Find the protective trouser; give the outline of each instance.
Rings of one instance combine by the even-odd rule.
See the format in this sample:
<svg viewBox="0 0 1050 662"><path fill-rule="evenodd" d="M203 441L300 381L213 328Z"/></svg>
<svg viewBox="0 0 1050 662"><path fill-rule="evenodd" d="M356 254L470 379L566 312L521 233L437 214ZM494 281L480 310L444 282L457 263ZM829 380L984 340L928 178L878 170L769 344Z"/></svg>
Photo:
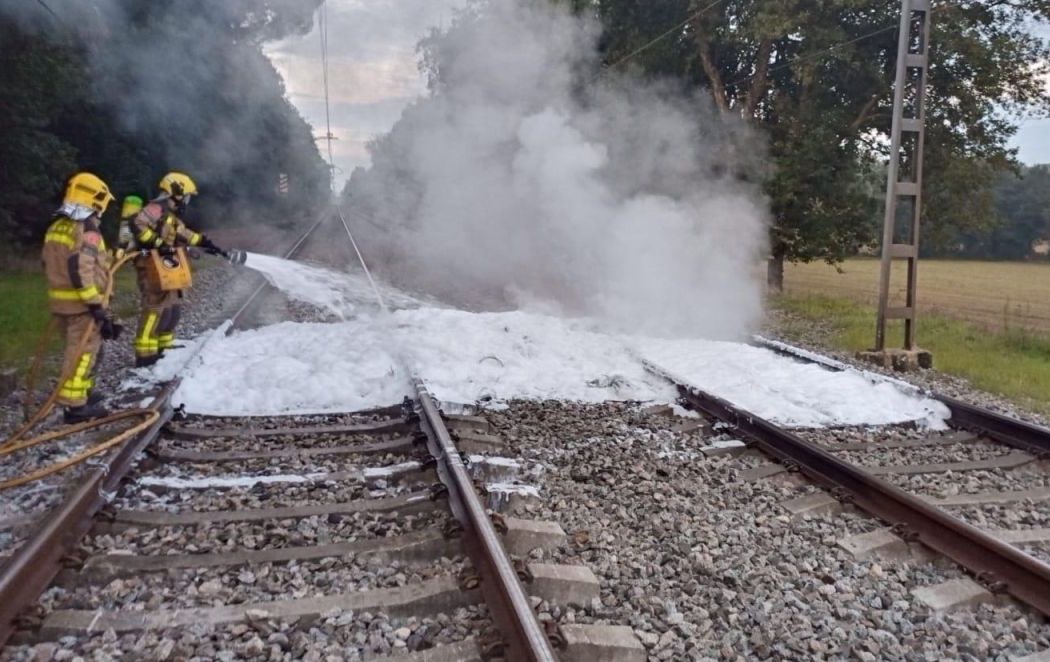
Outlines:
<svg viewBox="0 0 1050 662"><path fill-rule="evenodd" d="M174 330L179 316L177 312L173 314L167 312L178 305L179 293L175 291L164 291L153 288L147 279L145 265L140 265L137 260L136 266L138 285L141 295L141 311L139 323L134 343L135 354L137 358L144 359L158 356L161 350L174 344ZM162 333L166 344L162 344Z"/></svg>
<svg viewBox="0 0 1050 662"><path fill-rule="evenodd" d="M99 357L102 341L98 326L90 313L68 315L55 315L60 333L65 339L65 351L57 404L68 407L78 407L86 404L90 391L94 386L93 371ZM81 345L85 332L88 338Z"/></svg>
<svg viewBox="0 0 1050 662"><path fill-rule="evenodd" d="M157 338L160 351L168 350L175 345L175 333L177 325L181 317L181 305L176 303L164 310L159 320Z"/></svg>

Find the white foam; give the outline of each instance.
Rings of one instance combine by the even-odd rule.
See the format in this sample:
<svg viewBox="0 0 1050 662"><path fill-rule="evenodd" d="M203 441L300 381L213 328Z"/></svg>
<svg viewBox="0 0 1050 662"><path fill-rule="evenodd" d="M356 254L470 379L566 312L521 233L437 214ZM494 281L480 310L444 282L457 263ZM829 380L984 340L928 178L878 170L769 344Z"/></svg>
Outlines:
<svg viewBox="0 0 1050 662"><path fill-rule="evenodd" d="M595 402L622 400L675 403L678 391L669 381L647 370L642 360L651 362L675 378L727 400L763 418L791 427L886 424L917 420L937 428L949 414L945 406L914 391L905 392L892 383L873 381L852 371L837 372L744 344L693 339L677 340L633 337L604 333L591 321L521 313L480 313L422 307L374 317L365 315L337 324L286 323L211 339L188 368L174 401L195 413L221 415L272 415L353 411L392 404L414 395L410 377L422 376L432 394L442 402L477 403L496 408L513 399Z"/></svg>
<svg viewBox="0 0 1050 662"><path fill-rule="evenodd" d="M364 305L370 307L376 304L374 294L366 280L358 275L341 272L302 262L248 252L244 266L262 273L269 283L293 299L310 304L327 311L341 320L354 314L358 306ZM420 305L420 301L403 293L381 287L384 299L393 307L410 308Z"/></svg>
<svg viewBox="0 0 1050 662"><path fill-rule="evenodd" d="M638 346L640 355L675 379L720 397L758 416L789 427L812 427L891 424L909 421L919 421L933 428L942 428L950 413L943 404L912 391L905 392L892 383L874 382L855 372L836 372L814 364L802 363L767 349L736 343L687 340L640 340Z"/></svg>
<svg viewBox="0 0 1050 662"><path fill-rule="evenodd" d="M469 455L468 458L472 464L484 464L506 468L517 469L521 467L520 463L516 459L501 457L495 457L479 455Z"/></svg>
<svg viewBox="0 0 1050 662"><path fill-rule="evenodd" d="M701 447L701 450L710 449L726 449L746 447L746 444L742 441L734 439L730 439L728 440L716 440L705 446Z"/></svg>
<svg viewBox="0 0 1050 662"><path fill-rule="evenodd" d="M363 470L362 475L366 478L378 478L387 477L417 469L422 466L419 462L413 461L381 467L370 467Z"/></svg>
<svg viewBox="0 0 1050 662"><path fill-rule="evenodd" d="M136 480L139 485L153 487L157 486L162 487L180 489L198 489L251 487L257 484L285 484L314 482L327 476L323 473L313 473L302 475L285 474L279 475L251 476L225 476L203 477L143 477Z"/></svg>
<svg viewBox="0 0 1050 662"><path fill-rule="evenodd" d="M513 483L490 483L486 485L486 492L495 495L521 495L527 497L539 497L539 488L533 485Z"/></svg>

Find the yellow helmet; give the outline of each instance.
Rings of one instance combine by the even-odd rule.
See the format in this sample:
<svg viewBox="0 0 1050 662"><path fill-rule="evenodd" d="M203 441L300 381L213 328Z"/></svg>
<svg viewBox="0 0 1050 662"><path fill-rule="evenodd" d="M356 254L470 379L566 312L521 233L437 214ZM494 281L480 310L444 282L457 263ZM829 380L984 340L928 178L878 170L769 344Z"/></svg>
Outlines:
<svg viewBox="0 0 1050 662"><path fill-rule="evenodd" d="M92 209L100 215L104 213L108 206L115 198L110 192L109 187L96 175L86 172L76 173L69 181L63 199L63 204L74 204Z"/></svg>
<svg viewBox="0 0 1050 662"><path fill-rule="evenodd" d="M158 185L161 191L173 197L180 197L186 195L197 195L198 191L195 183L188 175L178 172L170 172L163 177Z"/></svg>

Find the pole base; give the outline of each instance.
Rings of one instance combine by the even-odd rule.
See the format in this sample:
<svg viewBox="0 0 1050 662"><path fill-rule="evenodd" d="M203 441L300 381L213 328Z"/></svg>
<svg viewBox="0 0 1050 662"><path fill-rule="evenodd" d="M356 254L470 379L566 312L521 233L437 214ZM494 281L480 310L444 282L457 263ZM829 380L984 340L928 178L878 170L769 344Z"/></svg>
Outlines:
<svg viewBox="0 0 1050 662"><path fill-rule="evenodd" d="M933 367L932 353L922 349L909 350L901 349L888 349L884 350L873 350L857 352L856 357L860 360L900 372L907 372L922 369L929 369Z"/></svg>

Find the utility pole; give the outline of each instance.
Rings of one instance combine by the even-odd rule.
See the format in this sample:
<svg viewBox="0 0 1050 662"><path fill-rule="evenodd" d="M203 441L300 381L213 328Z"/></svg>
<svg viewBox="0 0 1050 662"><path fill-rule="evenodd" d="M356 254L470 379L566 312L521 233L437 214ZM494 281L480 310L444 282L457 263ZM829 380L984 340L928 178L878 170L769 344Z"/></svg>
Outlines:
<svg viewBox="0 0 1050 662"><path fill-rule="evenodd" d="M916 345L917 299L917 271L919 255L926 88L927 83L930 23L930 0L902 0L895 78L893 108L883 231L877 325L874 351L860 353L862 357L888 367L902 370L932 366L932 356ZM891 301L891 281L896 259L906 262L906 287L903 304ZM904 320L903 349L887 349L887 321Z"/></svg>

